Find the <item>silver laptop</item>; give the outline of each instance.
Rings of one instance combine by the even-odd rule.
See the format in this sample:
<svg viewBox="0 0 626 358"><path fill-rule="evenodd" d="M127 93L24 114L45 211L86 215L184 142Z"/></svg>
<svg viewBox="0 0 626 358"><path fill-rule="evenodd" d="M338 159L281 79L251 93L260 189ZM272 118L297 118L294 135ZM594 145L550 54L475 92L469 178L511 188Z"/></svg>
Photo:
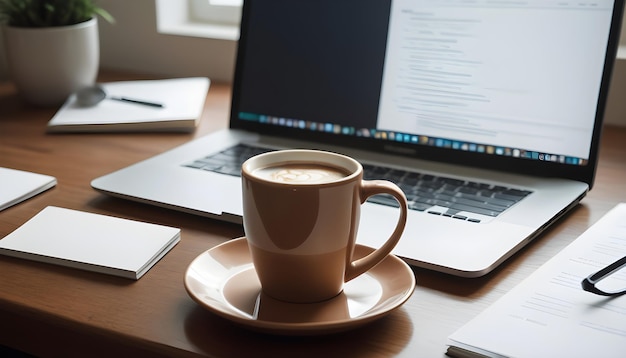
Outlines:
<svg viewBox="0 0 626 358"><path fill-rule="evenodd" d="M478 277L491 271L575 206L593 185L603 114L615 56L624 0L545 1L381 0L245 1L233 88L230 128L192 141L149 159L93 180L92 187L103 193L230 222L241 223L240 161L258 152L283 148L310 148L334 151L356 157L366 168L366 178L386 178L399 184L408 195L411 209L406 230L394 253L413 265L466 277ZM364 204L358 240L363 245L378 246L386 239L399 213L393 202L382 196Z"/></svg>

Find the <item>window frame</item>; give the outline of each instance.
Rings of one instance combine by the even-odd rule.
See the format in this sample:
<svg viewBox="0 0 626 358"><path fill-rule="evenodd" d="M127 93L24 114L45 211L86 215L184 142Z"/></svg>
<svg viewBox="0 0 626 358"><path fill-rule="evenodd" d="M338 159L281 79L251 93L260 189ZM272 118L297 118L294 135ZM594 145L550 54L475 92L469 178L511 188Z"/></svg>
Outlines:
<svg viewBox="0 0 626 358"><path fill-rule="evenodd" d="M167 34L237 41L239 38L239 30L241 14L241 0L155 0L157 20L157 31L163 34Z"/></svg>

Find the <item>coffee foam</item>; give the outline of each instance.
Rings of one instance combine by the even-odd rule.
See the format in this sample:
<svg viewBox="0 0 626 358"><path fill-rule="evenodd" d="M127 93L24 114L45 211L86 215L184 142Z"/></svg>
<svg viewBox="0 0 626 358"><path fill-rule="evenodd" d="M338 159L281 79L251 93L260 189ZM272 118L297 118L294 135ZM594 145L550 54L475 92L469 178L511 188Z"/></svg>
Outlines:
<svg viewBox="0 0 626 358"><path fill-rule="evenodd" d="M276 182L291 184L317 184L333 182L342 179L349 175L346 171L335 167L308 163L295 163L291 164L283 164L267 167L257 169L253 171L254 175L264 179Z"/></svg>

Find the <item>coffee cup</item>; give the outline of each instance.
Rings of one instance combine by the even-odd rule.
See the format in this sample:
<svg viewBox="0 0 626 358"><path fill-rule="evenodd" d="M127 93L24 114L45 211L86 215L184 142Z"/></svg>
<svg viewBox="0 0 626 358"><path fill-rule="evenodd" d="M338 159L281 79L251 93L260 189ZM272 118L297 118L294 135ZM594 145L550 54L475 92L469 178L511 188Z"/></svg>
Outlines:
<svg viewBox="0 0 626 358"><path fill-rule="evenodd" d="M383 180L364 180L362 164L352 158L335 153L316 150L281 150L258 155L247 160L242 166L243 224L252 260L264 294L278 300L295 303L312 303L329 299L341 293L345 283L371 269L389 255L399 240L405 227L407 215L407 200L401 189L391 182ZM355 260L352 256L355 248L360 215L360 208L367 198L379 194L390 194L399 202L399 214L395 229L384 244L365 257Z"/></svg>

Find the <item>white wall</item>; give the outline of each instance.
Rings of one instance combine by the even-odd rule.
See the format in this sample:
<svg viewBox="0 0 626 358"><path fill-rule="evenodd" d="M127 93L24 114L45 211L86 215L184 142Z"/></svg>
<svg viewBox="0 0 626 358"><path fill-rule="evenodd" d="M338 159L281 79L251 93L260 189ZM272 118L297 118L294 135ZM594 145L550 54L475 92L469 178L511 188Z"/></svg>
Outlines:
<svg viewBox="0 0 626 358"><path fill-rule="evenodd" d="M174 77L179 76L206 76L215 81L232 81L236 48L236 41L217 40L158 34L156 30L156 12L154 0L100 0L96 2L112 14L116 20L115 24L109 24L100 18L99 23L101 50L101 67L106 69L125 70L140 73L162 75ZM0 39L0 79L7 79L8 73L3 44Z"/></svg>
<svg viewBox="0 0 626 358"><path fill-rule="evenodd" d="M626 126L626 58L620 58L616 63L614 69L608 100L605 116L605 123Z"/></svg>
<svg viewBox="0 0 626 358"><path fill-rule="evenodd" d="M236 50L236 41L231 41L157 34L156 29L156 12L154 0L100 0L98 3L115 17L116 23L111 25L101 20L101 62L103 68L118 69L174 76L206 76L215 81L231 81L233 75Z"/></svg>
<svg viewBox="0 0 626 358"><path fill-rule="evenodd" d="M206 76L215 81L232 81L236 51L236 42L230 41L157 34L156 29L156 9L154 0L99 0L98 3L115 17L117 23L113 24L100 20L101 68L124 70L141 73L171 76ZM606 116L606 122L626 126L626 73L626 58L618 60L614 73ZM0 35L0 80L7 80L8 73L2 40ZM626 44L626 34L621 40ZM626 33L626 25L621 32Z"/></svg>

